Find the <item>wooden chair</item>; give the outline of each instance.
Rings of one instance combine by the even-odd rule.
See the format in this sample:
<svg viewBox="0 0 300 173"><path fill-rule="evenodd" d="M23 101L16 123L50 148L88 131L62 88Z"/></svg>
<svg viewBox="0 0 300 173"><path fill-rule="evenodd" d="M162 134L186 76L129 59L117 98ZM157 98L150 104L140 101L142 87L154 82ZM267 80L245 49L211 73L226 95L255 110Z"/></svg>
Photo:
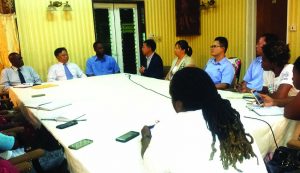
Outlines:
<svg viewBox="0 0 300 173"><path fill-rule="evenodd" d="M241 64L241 59L236 57L229 57L228 59L232 64L235 70L235 73L234 78L232 83L232 87L233 86L238 83L239 83L241 68L242 62Z"/></svg>

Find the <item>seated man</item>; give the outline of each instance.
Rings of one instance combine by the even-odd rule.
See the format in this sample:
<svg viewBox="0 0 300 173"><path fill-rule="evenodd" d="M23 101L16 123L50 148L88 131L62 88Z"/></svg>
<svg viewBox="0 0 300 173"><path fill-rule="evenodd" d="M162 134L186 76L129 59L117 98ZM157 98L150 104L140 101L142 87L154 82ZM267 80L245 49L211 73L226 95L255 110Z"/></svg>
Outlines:
<svg viewBox="0 0 300 173"><path fill-rule="evenodd" d="M68 62L69 59L67 50L63 47L59 48L57 48L54 52L54 54L56 57L58 61L58 63L51 66L48 73L48 82L66 80L68 80L76 78L81 78L86 77L86 76L78 66L77 64L72 63Z"/></svg>
<svg viewBox="0 0 300 173"><path fill-rule="evenodd" d="M211 47L211 54L213 57L209 59L207 64L205 68L205 70L209 75L213 81L217 89L227 89L232 83L235 73L234 67L233 66L231 62L226 58L225 54L227 50L228 46L228 42L226 38L224 37L216 37L213 44Z"/></svg>
<svg viewBox="0 0 300 173"><path fill-rule="evenodd" d="M96 41L93 45L94 50L96 53L96 55L89 58L86 63L86 75L89 76L95 76L111 74L120 73L120 69L114 58L108 55L104 54L104 50L103 45L101 42Z"/></svg>
<svg viewBox="0 0 300 173"><path fill-rule="evenodd" d="M12 65L10 68L6 68L2 70L1 76L1 80L0 85L5 85L4 90L6 90L11 86L20 85L18 84L32 83L33 85L40 84L41 84L41 80L38 74L34 71L32 67L26 66L24 66L24 63L22 58L20 54L14 52L14 53L9 54L8 58Z"/></svg>
<svg viewBox="0 0 300 173"><path fill-rule="evenodd" d="M145 58L143 56L142 66L139 71L140 71L141 75L149 77L151 77L159 79L163 79L164 78L163 73L163 63L161 57L155 52L156 48L156 44L154 40L150 39L149 40L145 40L143 44L142 51Z"/></svg>
<svg viewBox="0 0 300 173"><path fill-rule="evenodd" d="M278 99L273 99L269 96L262 94L261 95L264 101L264 106L277 106L284 107L284 116L289 119L296 120L300 120L300 95L299 93L295 96L291 96L286 98ZM300 88L300 55L296 60L293 67L293 78L292 78L294 86L299 90Z"/></svg>
<svg viewBox="0 0 300 173"><path fill-rule="evenodd" d="M278 40L277 36L273 34L270 34L266 33L268 34L263 34L259 39L256 46L256 55L257 55L256 59L254 59L247 70L247 71L244 77L243 81L237 88L239 92L250 92L250 90L252 90L261 91L263 87L263 73L264 73L263 69L261 65L262 63L262 59L263 51L262 49L264 45Z"/></svg>

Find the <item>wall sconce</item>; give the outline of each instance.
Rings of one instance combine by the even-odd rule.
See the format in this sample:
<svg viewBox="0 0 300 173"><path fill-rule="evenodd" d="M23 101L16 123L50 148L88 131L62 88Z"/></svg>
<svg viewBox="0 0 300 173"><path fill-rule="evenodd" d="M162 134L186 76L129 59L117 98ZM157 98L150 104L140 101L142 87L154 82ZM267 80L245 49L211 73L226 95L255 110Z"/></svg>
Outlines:
<svg viewBox="0 0 300 173"><path fill-rule="evenodd" d="M207 3L205 3L202 1L200 5L200 9L203 10L205 10L211 8L215 8L216 7L215 3L216 5L216 1L214 0L208 0Z"/></svg>
<svg viewBox="0 0 300 173"><path fill-rule="evenodd" d="M72 11L72 7L68 4L68 1L67 1L64 3L63 2L59 1L53 1L55 2L50 1L50 3L47 8L47 11L56 11L58 7L60 7L64 4L63 9L63 11Z"/></svg>

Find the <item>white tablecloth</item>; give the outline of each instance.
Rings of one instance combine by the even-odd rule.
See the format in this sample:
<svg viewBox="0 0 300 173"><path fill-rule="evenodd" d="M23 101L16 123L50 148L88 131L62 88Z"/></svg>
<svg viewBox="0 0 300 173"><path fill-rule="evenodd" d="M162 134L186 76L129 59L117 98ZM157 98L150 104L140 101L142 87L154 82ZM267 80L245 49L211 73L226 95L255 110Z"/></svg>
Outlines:
<svg viewBox="0 0 300 173"><path fill-rule="evenodd" d="M131 130L138 131L145 125L151 125L157 120L166 120L175 114L170 99L143 88L130 81L128 74L117 74L111 75L57 82L58 86L44 89L18 88L10 88L10 95L15 105L18 105L24 112L28 120L37 127L41 122L65 148L65 152L71 172L89 172L93 173L102 172L119 172L142 173L143 169L142 159L140 155L140 136L127 143L120 143L115 141L115 138ZM268 152L274 150L274 143L269 128L265 123L255 120L242 118L244 115L264 119L270 123L275 133L276 139L279 145L283 145L290 137L296 126L296 122L285 119L283 116L269 117L260 117L246 108L246 101L238 97L234 99L230 99L232 106L240 112L246 131L253 135L262 155L264 155ZM66 100L72 102L72 105L52 111L47 111L25 108L23 105L34 100L44 100L48 99L57 100ZM131 79L146 87L168 96L169 85L168 81L154 79L131 75ZM54 128L62 122L48 121L39 121L43 118L51 118L59 116L68 117L71 119L86 114L82 119L87 119L87 121L81 121L76 125L62 130ZM73 143L85 138L94 140L93 143L79 150L74 150L68 149L68 146ZM230 98L228 92L220 91L221 95L225 98ZM47 94L43 97L32 98L31 96L36 94Z"/></svg>

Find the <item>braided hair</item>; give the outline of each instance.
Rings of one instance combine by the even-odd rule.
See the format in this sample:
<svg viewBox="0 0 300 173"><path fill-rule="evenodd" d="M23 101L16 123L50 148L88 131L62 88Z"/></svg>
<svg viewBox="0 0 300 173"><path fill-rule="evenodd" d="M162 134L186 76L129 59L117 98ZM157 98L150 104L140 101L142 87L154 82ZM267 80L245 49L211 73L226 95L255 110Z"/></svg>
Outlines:
<svg viewBox="0 0 300 173"><path fill-rule="evenodd" d="M212 150L210 158L212 160L216 151L215 144L217 137L220 143L219 150L220 148L220 157L224 169L228 169L230 165L237 170L240 171L236 166L236 162L243 162L244 159L249 159L252 157L256 156L252 148L251 143L253 143L253 137L249 134L245 133L245 130L241 121L239 112L232 108L229 101L221 98L214 84L208 74L204 71L195 67L186 67L176 73L171 80L169 92L172 98L172 102L181 101L185 111L192 111L202 109L203 116L206 122L207 126L211 133L213 138L212 145ZM247 138L247 135L250 139L250 142Z"/></svg>

